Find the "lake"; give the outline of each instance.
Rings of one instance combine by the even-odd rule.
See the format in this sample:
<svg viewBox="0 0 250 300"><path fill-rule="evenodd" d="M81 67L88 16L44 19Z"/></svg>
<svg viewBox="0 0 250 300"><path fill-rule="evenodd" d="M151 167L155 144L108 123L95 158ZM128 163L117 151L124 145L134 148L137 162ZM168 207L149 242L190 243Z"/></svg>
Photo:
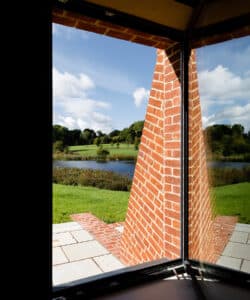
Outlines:
<svg viewBox="0 0 250 300"><path fill-rule="evenodd" d="M131 178L133 177L135 166L135 162L133 161L112 161L102 162L87 160L89 161L64 161L56 160L52 162L54 167L74 168L93 169L106 170L116 172L123 175L126 175ZM221 162L215 161L217 162L209 162L208 165L209 167L224 168L238 168L236 169L242 168L245 166L250 166L250 163L246 162Z"/></svg>
<svg viewBox="0 0 250 300"><path fill-rule="evenodd" d="M108 162L103 161L99 162L100 161L94 161L90 160L84 161L62 161L56 160L52 163L54 167L75 168L91 169L95 169L111 171L116 172L123 175L126 175L131 178L133 177L135 166L135 162L133 161L106 161Z"/></svg>

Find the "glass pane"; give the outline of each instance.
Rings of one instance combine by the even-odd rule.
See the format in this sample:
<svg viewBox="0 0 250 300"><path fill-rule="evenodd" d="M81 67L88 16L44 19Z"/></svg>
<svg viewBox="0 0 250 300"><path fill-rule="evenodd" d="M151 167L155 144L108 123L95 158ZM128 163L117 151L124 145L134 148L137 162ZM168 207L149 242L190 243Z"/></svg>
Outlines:
<svg viewBox="0 0 250 300"><path fill-rule="evenodd" d="M58 25L53 26L53 103L54 107L53 138L53 284L56 285L130 266L165 258L168 260L180 258L180 95L180 50L177 46L164 50L160 50Z"/></svg>
<svg viewBox="0 0 250 300"><path fill-rule="evenodd" d="M244 272L250 272L250 116L250 38L247 37L201 48L196 50L196 59L194 50L191 61L190 91L189 150L189 253L191 258L224 266Z"/></svg>

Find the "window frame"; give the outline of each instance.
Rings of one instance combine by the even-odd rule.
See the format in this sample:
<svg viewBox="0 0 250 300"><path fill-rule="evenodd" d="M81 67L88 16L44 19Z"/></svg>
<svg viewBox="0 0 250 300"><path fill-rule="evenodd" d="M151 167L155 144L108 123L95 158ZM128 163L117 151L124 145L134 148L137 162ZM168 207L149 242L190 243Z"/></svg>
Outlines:
<svg viewBox="0 0 250 300"><path fill-rule="evenodd" d="M178 33L178 41L181 45L180 57L181 75L181 255L180 259L172 260L162 259L118 270L97 275L60 285L52 287L52 299L79 299L79 295L86 298L100 295L111 292L118 289L123 289L133 285L136 285L158 279L168 278L174 276L179 279L179 275L186 273L191 276L197 276L200 278L210 278L228 282L233 285L246 285L249 281L250 274L213 264L204 263L197 260L189 259L188 250L188 174L189 176L188 163L189 156L188 153L188 116L189 118L188 105L189 101L188 96L189 91L188 78L189 61L191 50L191 43L199 42L202 38L211 36L218 32L221 34L238 29L250 23L249 18L243 17L233 21L227 20L223 24L211 26L205 30L203 29L193 31L192 37L189 29L184 33ZM132 27L139 27L139 31L143 29L145 33L150 32L150 27L148 22L133 17L128 20ZM85 14L107 20L106 12L96 11L92 9L90 4L89 11ZM162 28L154 26L152 33L162 35ZM64 4L56 2L58 7L69 7L72 11L72 3ZM172 37L173 33L169 28L165 35L168 39ZM119 25L119 15L113 23ZM73 6L73 11L79 8L76 3ZM122 15L125 20L130 16Z"/></svg>

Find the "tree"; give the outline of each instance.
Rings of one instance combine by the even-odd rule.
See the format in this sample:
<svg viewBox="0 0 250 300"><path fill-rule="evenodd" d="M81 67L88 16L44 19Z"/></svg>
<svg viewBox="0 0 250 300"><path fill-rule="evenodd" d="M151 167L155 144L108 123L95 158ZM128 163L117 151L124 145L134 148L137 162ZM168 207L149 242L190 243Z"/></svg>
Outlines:
<svg viewBox="0 0 250 300"><path fill-rule="evenodd" d="M101 143L101 138L100 137L96 137L94 140L94 143L98 148Z"/></svg>
<svg viewBox="0 0 250 300"><path fill-rule="evenodd" d="M57 141L62 141L63 145L69 145L68 140L69 135L68 132L69 132L68 128L65 127L60 125L53 125L52 132L52 137L53 143Z"/></svg>
<svg viewBox="0 0 250 300"><path fill-rule="evenodd" d="M94 139L96 138L96 134L94 130L87 128L83 130L82 134L83 144L93 144Z"/></svg>
<svg viewBox="0 0 250 300"><path fill-rule="evenodd" d="M240 124L234 124L232 127L232 135L235 136L239 137L243 136L244 131L244 127Z"/></svg>
<svg viewBox="0 0 250 300"><path fill-rule="evenodd" d="M108 144L110 141L110 137L109 136L105 134L105 136L104 134L101 138L101 143L104 144Z"/></svg>
<svg viewBox="0 0 250 300"><path fill-rule="evenodd" d="M136 138L137 137L141 137L143 128L144 126L144 121L142 120L143 121L138 121L133 123L130 127L132 126L133 130L134 130Z"/></svg>
<svg viewBox="0 0 250 300"><path fill-rule="evenodd" d="M53 151L56 152L63 152L64 150L64 146L62 141L60 140L58 141L56 141L53 145Z"/></svg>
<svg viewBox="0 0 250 300"><path fill-rule="evenodd" d="M135 150L138 150L140 142L140 138L136 137L135 139L134 146Z"/></svg>
<svg viewBox="0 0 250 300"><path fill-rule="evenodd" d="M81 141L81 130L79 129L76 129L68 131L68 145L80 145Z"/></svg>
<svg viewBox="0 0 250 300"><path fill-rule="evenodd" d="M98 130L96 133L98 137L101 137L105 135L104 132L103 134L101 130Z"/></svg>
<svg viewBox="0 0 250 300"><path fill-rule="evenodd" d="M121 131L119 130L113 130L113 131L109 133L110 138L112 138L116 136L120 136L119 135Z"/></svg>
<svg viewBox="0 0 250 300"><path fill-rule="evenodd" d="M102 145L100 145L97 150L97 155L99 159L105 159L108 157L106 156L110 154L110 152L102 147Z"/></svg>

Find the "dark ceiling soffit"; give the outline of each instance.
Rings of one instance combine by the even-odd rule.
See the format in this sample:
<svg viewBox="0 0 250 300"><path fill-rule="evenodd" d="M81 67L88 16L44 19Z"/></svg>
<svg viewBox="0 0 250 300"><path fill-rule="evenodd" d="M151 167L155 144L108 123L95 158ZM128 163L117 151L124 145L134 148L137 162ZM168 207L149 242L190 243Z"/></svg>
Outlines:
<svg viewBox="0 0 250 300"><path fill-rule="evenodd" d="M200 0L176 0L174 1L188 6L193 8L196 7L199 1Z"/></svg>
<svg viewBox="0 0 250 300"><path fill-rule="evenodd" d="M162 37L169 38L169 39L177 42L182 40L184 35L183 31L179 30L163 25L141 18L134 16L112 9L102 6L94 4L81 0L53 0L52 8L53 10L53 6L58 8L63 9L84 15L90 17L98 19L112 23L118 25L126 27L146 33Z"/></svg>
<svg viewBox="0 0 250 300"><path fill-rule="evenodd" d="M205 4L206 0L200 0L196 1L196 6L194 7L193 12L191 16L190 20L187 27L188 37L189 38L191 37L192 33L193 30L195 26L199 19L201 13Z"/></svg>
<svg viewBox="0 0 250 300"><path fill-rule="evenodd" d="M239 16L239 17L229 19L225 21L199 28L194 29L191 33L192 38L192 41L198 41L204 38L212 37L213 36L217 36L220 34L232 32L235 30L242 28L246 26L250 26L250 13L247 13L247 14Z"/></svg>

